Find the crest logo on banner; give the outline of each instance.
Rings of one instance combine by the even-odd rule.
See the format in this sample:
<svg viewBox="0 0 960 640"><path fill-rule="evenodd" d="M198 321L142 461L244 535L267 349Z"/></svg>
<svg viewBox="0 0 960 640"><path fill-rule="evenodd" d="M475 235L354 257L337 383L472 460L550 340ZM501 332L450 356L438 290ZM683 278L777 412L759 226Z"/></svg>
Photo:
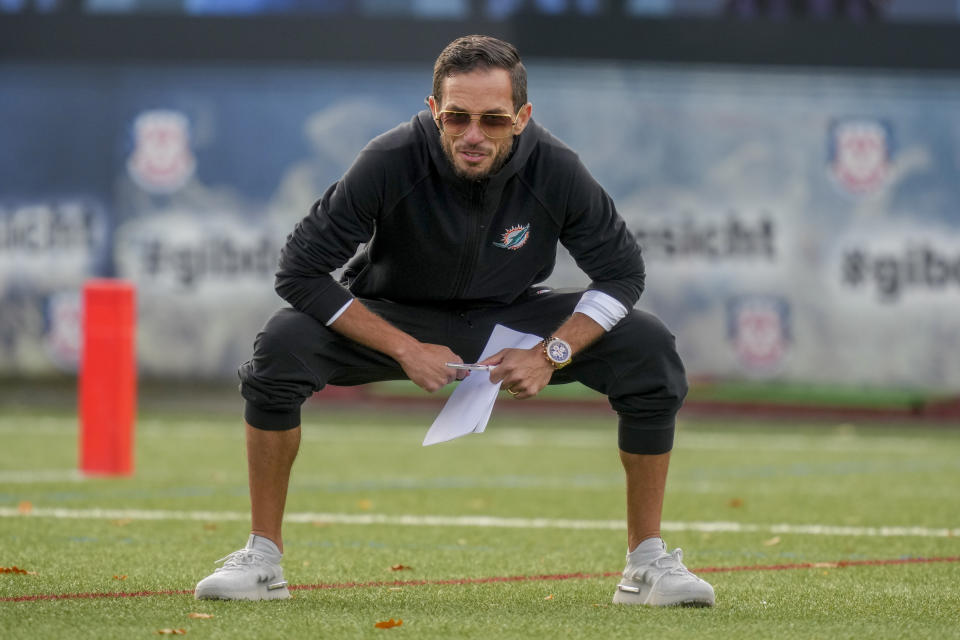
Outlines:
<svg viewBox="0 0 960 640"><path fill-rule="evenodd" d="M196 166L196 161L190 146L189 120L182 113L171 110L152 110L141 113L135 120L133 126L133 150L127 162L127 170L132 179L143 189L153 194L169 194L178 190L193 176Z"/></svg>
<svg viewBox="0 0 960 640"><path fill-rule="evenodd" d="M727 307L728 337L740 363L748 373L762 375L774 373L779 370L785 359L792 340L790 325L790 312L789 303L783 298L776 296L745 296L734 298L728 301Z"/></svg>
<svg viewBox="0 0 960 640"><path fill-rule="evenodd" d="M883 186L891 168L892 144L892 134L890 124L876 119L859 118L838 120L831 123L829 137L829 166L832 176L847 192L858 195L874 192Z"/></svg>

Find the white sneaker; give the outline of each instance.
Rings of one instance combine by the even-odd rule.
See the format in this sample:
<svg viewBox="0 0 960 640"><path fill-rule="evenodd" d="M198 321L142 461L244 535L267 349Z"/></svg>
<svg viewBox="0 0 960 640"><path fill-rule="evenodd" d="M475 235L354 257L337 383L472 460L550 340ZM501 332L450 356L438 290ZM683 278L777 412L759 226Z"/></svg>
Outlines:
<svg viewBox="0 0 960 640"><path fill-rule="evenodd" d="M224 564L197 584L194 595L195 599L253 600L287 599L291 597L279 563L282 555L273 543L267 539L251 535L246 547L218 560Z"/></svg>
<svg viewBox="0 0 960 640"><path fill-rule="evenodd" d="M682 562L682 550L678 548L667 554L664 546L663 553L648 564L637 566L628 563L613 598L614 604L639 604L653 606L673 606L677 605L700 606L714 606L715 596L712 586L689 571Z"/></svg>

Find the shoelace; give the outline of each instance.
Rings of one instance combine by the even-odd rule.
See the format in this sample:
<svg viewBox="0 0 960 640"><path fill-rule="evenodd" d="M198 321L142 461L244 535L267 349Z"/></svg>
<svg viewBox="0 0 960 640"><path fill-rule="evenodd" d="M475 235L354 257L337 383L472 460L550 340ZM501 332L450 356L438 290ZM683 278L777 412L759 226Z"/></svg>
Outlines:
<svg viewBox="0 0 960 640"><path fill-rule="evenodd" d="M656 570L656 574L661 577L664 575L671 574L683 575L689 573L689 571L682 562L683 553L681 548L677 548L671 552L660 557L655 560L649 565L638 567L633 571L629 577L633 579L642 578L652 568Z"/></svg>
<svg viewBox="0 0 960 640"><path fill-rule="evenodd" d="M216 561L216 563L223 563L223 566L217 569L217 571L235 569L240 569L245 565L249 565L263 561L265 559L263 555L251 549L242 549L232 553L227 556Z"/></svg>
<svg viewBox="0 0 960 640"><path fill-rule="evenodd" d="M657 568L666 569L668 573L674 573L681 574L689 572L682 562L682 549L677 548L667 555L657 559L653 563Z"/></svg>

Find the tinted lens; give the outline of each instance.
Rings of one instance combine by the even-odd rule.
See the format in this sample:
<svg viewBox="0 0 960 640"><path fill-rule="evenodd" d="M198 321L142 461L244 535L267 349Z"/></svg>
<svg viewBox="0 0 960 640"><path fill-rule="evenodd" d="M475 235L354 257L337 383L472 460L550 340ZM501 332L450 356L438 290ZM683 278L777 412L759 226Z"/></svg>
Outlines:
<svg viewBox="0 0 960 640"><path fill-rule="evenodd" d="M470 114L461 112L444 111L440 113L440 120L444 130L452 134L457 135L467 128L471 120Z"/></svg>
<svg viewBox="0 0 960 640"><path fill-rule="evenodd" d="M484 134L491 138L501 138L509 136L512 130L513 124L512 116L505 114L492 114L478 114L479 127ZM439 118L443 129L446 133L456 136L463 134L469 126L473 115L465 112L449 111L440 111Z"/></svg>
<svg viewBox="0 0 960 640"><path fill-rule="evenodd" d="M480 126L482 131L487 135L494 138L509 136L513 123L511 115L493 114L483 114L480 118Z"/></svg>

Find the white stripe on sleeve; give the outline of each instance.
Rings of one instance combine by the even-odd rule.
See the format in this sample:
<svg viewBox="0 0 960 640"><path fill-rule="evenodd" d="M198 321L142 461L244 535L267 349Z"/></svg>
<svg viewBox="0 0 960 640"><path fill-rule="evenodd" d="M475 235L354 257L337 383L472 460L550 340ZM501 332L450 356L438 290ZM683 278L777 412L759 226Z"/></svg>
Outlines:
<svg viewBox="0 0 960 640"><path fill-rule="evenodd" d="M588 290L583 294L574 311L585 314L599 324L607 331L613 328L628 312L624 305L608 294L595 290Z"/></svg>
<svg viewBox="0 0 960 640"><path fill-rule="evenodd" d="M352 298L345 303L326 323L326 326L329 326L339 318L353 302L356 298Z"/></svg>

